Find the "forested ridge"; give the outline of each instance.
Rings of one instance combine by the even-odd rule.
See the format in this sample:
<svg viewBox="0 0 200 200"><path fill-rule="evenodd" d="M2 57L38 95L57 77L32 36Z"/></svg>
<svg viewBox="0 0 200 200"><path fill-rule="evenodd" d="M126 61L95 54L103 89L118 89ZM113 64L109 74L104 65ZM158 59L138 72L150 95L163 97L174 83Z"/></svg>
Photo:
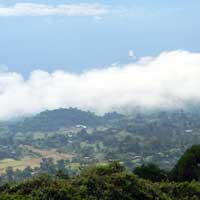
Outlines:
<svg viewBox="0 0 200 200"><path fill-rule="evenodd" d="M148 111L142 112L137 111L128 115L124 115L117 113L109 113L102 116L95 115L94 113L82 111L74 108L46 111L34 116L7 122L1 122L0 127L0 199L32 199L57 200L73 199L94 200L98 199L107 200L123 199L127 200L160 199L175 200L200 199L200 145L200 120L199 107L185 109Z"/></svg>

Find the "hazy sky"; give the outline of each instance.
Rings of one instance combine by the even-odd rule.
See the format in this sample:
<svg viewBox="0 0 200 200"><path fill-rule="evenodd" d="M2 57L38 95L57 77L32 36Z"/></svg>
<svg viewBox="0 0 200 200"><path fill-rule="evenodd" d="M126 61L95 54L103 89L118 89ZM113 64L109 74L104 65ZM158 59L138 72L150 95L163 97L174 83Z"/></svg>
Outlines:
<svg viewBox="0 0 200 200"><path fill-rule="evenodd" d="M199 23L200 15L200 0L194 0L114 0L107 1L103 0L68 1L64 0L32 0L28 1L12 0L0 0L0 120L16 116L28 115L49 109L75 107L85 110L95 111L99 113L130 110L136 106L151 108L171 108L184 105L189 102L200 102L199 90L200 86L200 27ZM128 55L134 56L131 59Z"/></svg>
<svg viewBox="0 0 200 200"><path fill-rule="evenodd" d="M65 0L31 0L27 1L13 0L0 0L0 61L1 69L9 68L9 71L16 71L27 77L33 69L41 69L50 72L59 69L77 73L94 68L102 68L110 65L115 62L128 63L128 50L132 49L135 53L137 57L148 56L154 56L164 51L180 49L191 51L200 51L200 27L199 23L200 15L200 0L171 0L167 1L157 0L112 0L108 1L102 0L69 1Z"/></svg>

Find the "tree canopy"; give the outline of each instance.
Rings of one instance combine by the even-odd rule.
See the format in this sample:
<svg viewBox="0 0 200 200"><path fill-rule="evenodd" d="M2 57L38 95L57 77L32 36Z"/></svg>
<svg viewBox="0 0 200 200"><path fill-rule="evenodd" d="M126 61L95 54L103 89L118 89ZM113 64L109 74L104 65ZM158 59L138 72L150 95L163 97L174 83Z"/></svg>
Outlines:
<svg viewBox="0 0 200 200"><path fill-rule="evenodd" d="M179 160L172 171L172 178L177 181L185 181L200 180L200 145L194 145L183 154L183 155Z"/></svg>

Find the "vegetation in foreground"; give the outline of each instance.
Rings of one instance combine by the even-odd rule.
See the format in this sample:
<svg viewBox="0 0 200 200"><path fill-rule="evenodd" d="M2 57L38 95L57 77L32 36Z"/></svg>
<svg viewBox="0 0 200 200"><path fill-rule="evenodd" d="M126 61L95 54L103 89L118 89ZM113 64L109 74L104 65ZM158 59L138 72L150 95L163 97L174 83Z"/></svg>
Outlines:
<svg viewBox="0 0 200 200"><path fill-rule="evenodd" d="M133 173L126 171L123 166L122 166L117 163L113 163L109 165L92 167L83 170L79 176L69 178L60 174L56 176L49 176L41 175L18 184L7 184L0 187L0 192L1 200L13 199L26 200L24 199L45 200L115 200L150 200L156 199L165 200L182 199L187 200L196 199L200 199L200 183L195 181L189 182L168 182L170 181L162 182L153 182L140 178Z"/></svg>
<svg viewBox="0 0 200 200"><path fill-rule="evenodd" d="M0 186L0 199L5 200L9 199L28 200L149 200L153 199L162 200L196 200L200 199L200 169L199 165L200 151L200 145L195 145L186 151L184 155L182 156L173 170L167 172L152 164L136 168L133 172L126 170L124 166L117 162L115 162L105 165L101 165L88 167L82 170L80 174L75 176L70 177L62 170L57 171L54 175L50 176L43 174L19 183L11 182Z"/></svg>

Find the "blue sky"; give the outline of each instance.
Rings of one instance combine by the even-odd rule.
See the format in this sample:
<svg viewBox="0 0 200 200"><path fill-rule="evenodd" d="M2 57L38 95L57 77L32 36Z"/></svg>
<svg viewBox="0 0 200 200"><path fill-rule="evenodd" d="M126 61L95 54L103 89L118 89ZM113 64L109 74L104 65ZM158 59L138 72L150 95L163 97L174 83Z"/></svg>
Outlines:
<svg viewBox="0 0 200 200"><path fill-rule="evenodd" d="M200 102L200 96L199 92L200 84L200 27L199 23L200 15L200 0L194 0L112 0L87 0L81 1L73 0L0 0L0 120L21 116L31 115L48 109L50 110L60 108L76 107L83 110L88 110L101 114L114 111L123 112L130 111L136 107L153 108L176 108L192 102ZM131 49L135 55L136 59L128 57Z"/></svg>
<svg viewBox="0 0 200 200"><path fill-rule="evenodd" d="M81 3L85 3L93 5L99 4L102 8L105 8L107 12L102 14L84 15L74 15L72 16L60 14L39 15L32 16L22 12L20 16L0 14L0 62L1 68L8 67L8 71L16 71L26 76L32 71L36 69L41 69L52 72L56 69L62 69L71 72L79 73L94 68L102 68L110 65L116 62L125 63L129 62L128 55L129 48L133 50L137 57L148 56L153 56L165 51L180 49L197 52L200 52L200 27L199 23L200 15L200 0L171 0L167 1L155 0L123 0L113 1L97 0L75 1L59 0L31 0L27 1L17 0L0 0L0 7L5 9L10 7L12 8L17 4L24 3L43 4L47 6L57 6L63 4L69 4L78 5Z"/></svg>

